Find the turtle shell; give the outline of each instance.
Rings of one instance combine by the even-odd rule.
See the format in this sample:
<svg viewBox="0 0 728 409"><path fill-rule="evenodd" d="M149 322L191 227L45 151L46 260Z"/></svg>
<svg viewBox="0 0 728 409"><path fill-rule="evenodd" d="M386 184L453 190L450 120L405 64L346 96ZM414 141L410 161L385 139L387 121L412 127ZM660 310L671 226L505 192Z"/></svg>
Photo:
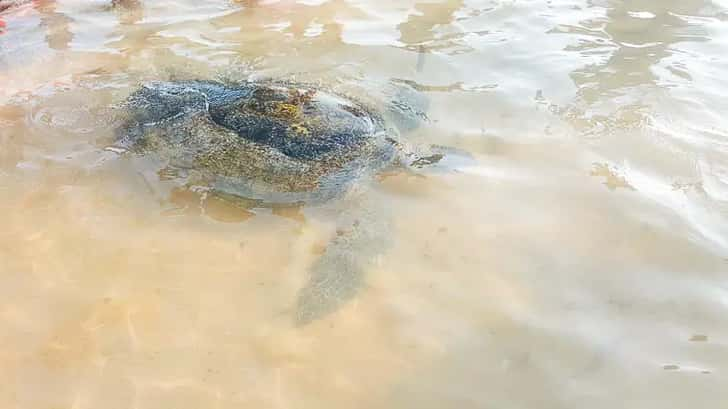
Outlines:
<svg viewBox="0 0 728 409"><path fill-rule="evenodd" d="M196 180L224 193L277 202L324 200L343 192L351 182L393 162L397 154L393 131L386 128L382 116L377 111L349 98L305 84L266 82L252 82L233 85L203 81L179 81L147 84L130 96L126 104L130 116L118 132L118 143L139 154L153 154L166 161L168 165L194 174Z"/></svg>

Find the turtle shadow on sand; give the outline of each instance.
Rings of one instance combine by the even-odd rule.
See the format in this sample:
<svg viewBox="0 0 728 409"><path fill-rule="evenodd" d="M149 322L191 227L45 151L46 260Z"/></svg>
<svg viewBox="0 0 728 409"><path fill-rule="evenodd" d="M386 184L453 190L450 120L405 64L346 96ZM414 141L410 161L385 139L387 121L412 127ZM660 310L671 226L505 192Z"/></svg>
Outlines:
<svg viewBox="0 0 728 409"><path fill-rule="evenodd" d="M365 269L387 248L389 220L366 201L366 194L361 194L363 183L382 171L428 165L439 161L442 155L438 153L422 157L407 152L400 136L425 119L426 99L407 86L390 84L389 99L379 107L364 98L349 97L346 93L310 84L269 80L237 83L193 80L146 83L123 103L126 118L116 131L115 147L128 154L154 159L175 182L176 188L196 192L203 198L226 201L242 208L316 206L335 201L345 201L346 205L337 216L337 233L311 268L309 282L300 290L295 307L295 324L304 325L329 314L354 297L363 285Z"/></svg>

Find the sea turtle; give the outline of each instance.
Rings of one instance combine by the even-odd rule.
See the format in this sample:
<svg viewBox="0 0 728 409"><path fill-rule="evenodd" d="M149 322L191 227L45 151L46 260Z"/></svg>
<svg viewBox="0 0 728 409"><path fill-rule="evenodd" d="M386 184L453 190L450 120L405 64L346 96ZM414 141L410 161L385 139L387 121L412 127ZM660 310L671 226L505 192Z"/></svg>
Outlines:
<svg viewBox="0 0 728 409"><path fill-rule="evenodd" d="M300 205L316 205L344 195L356 182L387 168L413 162L404 153L399 138L400 131L410 129L425 118L426 101L413 89L403 84L393 88L392 98L382 109L317 85L273 80L237 83L191 80L147 83L129 97L124 105L128 117L117 131L116 146L141 155L151 155L164 161L175 175L181 175L189 185L226 200L238 200L251 206ZM363 282L363 271L368 261L383 251L384 219L371 213L364 203L342 216L340 232L312 267L310 280L297 297L295 323L305 324L329 313L353 297ZM415 161L419 164L439 159L435 155Z"/></svg>

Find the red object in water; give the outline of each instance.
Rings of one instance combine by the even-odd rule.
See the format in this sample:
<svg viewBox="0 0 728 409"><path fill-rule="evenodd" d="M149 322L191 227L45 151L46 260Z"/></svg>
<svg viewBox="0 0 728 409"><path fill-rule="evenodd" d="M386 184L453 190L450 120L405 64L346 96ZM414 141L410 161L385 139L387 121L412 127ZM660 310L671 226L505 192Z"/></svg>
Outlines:
<svg viewBox="0 0 728 409"><path fill-rule="evenodd" d="M13 17L22 16L26 14L29 7L36 9L44 5L50 1L56 1L54 0L23 0L7 1L0 0L0 13L7 12L4 18L10 17L11 12ZM1 35L7 32L7 24L2 15L0 15L0 35Z"/></svg>

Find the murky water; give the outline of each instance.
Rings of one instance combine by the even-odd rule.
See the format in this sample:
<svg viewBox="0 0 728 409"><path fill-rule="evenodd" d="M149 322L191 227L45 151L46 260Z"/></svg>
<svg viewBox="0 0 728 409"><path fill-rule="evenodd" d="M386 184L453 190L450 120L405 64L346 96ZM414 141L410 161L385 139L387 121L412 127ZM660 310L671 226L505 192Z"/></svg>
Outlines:
<svg viewBox="0 0 728 409"><path fill-rule="evenodd" d="M585 408L720 408L728 397L728 75L728 2L703 0L565 1L427 0L220 1L162 0L115 8L102 1L34 1L0 13L0 408ZM331 315L299 328L290 320L298 290L305 284L309 268L336 230L335 217L326 211L244 211L214 202L200 209L194 198L160 196L147 187L161 176L107 150L114 107L145 80L187 78L297 78L325 83L374 84L394 80L413 84L430 98L430 123L406 137L411 144L448 146L473 157L441 168L376 178L364 195L392 224L387 251L373 263L356 298Z"/></svg>

